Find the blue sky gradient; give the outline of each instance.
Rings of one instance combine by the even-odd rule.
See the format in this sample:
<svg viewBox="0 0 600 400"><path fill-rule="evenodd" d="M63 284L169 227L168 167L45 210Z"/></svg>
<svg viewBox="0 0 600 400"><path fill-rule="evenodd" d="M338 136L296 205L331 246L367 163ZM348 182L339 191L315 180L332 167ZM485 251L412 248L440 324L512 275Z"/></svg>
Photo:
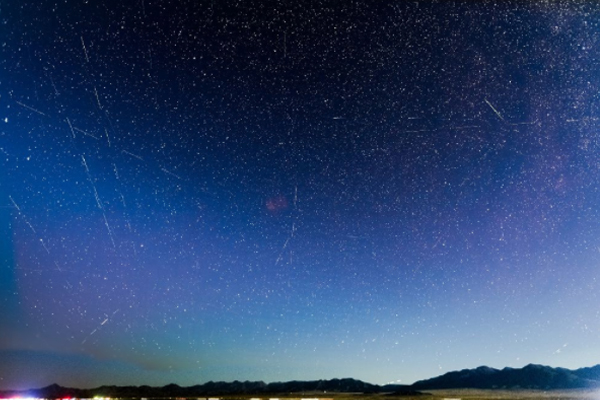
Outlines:
<svg viewBox="0 0 600 400"><path fill-rule="evenodd" d="M300 380L351 377L379 384L398 380L405 383L479 365L519 367L529 363L575 368L597 364L600 347L599 269L600 253L600 98L600 9L591 2L466 2L424 1L369 5L353 1L247 3L140 0L133 2L3 4L0 17L4 36L0 59L0 359L0 389L27 388L57 383L67 386L196 384L212 380Z"/></svg>

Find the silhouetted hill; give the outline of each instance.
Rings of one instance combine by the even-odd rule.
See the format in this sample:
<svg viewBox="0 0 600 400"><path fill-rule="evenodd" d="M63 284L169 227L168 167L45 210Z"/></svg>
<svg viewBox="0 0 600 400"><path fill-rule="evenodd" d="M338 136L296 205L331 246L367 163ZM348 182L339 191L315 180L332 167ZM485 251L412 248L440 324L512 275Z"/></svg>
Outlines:
<svg viewBox="0 0 600 400"><path fill-rule="evenodd" d="M350 392L369 393L380 392L380 386L371 384L358 380L347 378L345 379L319 380L317 381L297 381L273 383L267 384L267 391L273 393L283 393L306 392L322 391L335 392Z"/></svg>
<svg viewBox="0 0 600 400"><path fill-rule="evenodd" d="M418 390L427 389L472 388L486 389L503 388L550 389L564 389L600 387L600 365L592 367L573 370L562 368L555 368L539 365L530 364L522 368L518 369L508 367L500 370L484 366L473 369L466 369L459 371L455 371L433 378L416 382L411 387Z"/></svg>
<svg viewBox="0 0 600 400"><path fill-rule="evenodd" d="M595 380L599 380L600 374L600 365L595 365L597 366L581 368L574 371L578 377L586 379Z"/></svg>
<svg viewBox="0 0 600 400"><path fill-rule="evenodd" d="M407 390L407 386L399 385L389 385L384 387L367 383L353 378L327 380L278 382L267 384L261 381L208 382L204 384L187 387L171 384L161 387L139 386L103 386L93 389L82 389L64 388L58 385L54 384L44 388L18 392L0 392L0 397L29 396L53 399L69 397L84 398L92 398L96 396L125 398L132 397L160 398L183 397L196 397L237 394L246 395L253 395L277 393L303 393L326 392L333 393L337 392L372 393Z"/></svg>
<svg viewBox="0 0 600 400"><path fill-rule="evenodd" d="M31 390L27 392L32 396L37 397L57 398L62 397L73 397L79 393L80 389L72 388L62 387L56 384L53 384L46 387L39 389Z"/></svg>
<svg viewBox="0 0 600 400"><path fill-rule="evenodd" d="M261 381L208 382L204 384L187 387L171 384L161 387L139 386L103 386L93 389L79 389L62 387L55 384L43 388L24 391L0 391L0 398L23 397L34 397L50 399L68 398L92 398L96 396L122 398L186 398L226 395L258 395L326 392L331 393L386 393L397 396L412 396L423 394L418 390L467 388L490 389L516 388L529 389L566 389L600 387L600 365L573 370L530 364L522 368L505 368L501 370L483 366L476 368L450 372L437 377L416 382L412 385L375 385L351 378L326 380L277 382L267 384Z"/></svg>

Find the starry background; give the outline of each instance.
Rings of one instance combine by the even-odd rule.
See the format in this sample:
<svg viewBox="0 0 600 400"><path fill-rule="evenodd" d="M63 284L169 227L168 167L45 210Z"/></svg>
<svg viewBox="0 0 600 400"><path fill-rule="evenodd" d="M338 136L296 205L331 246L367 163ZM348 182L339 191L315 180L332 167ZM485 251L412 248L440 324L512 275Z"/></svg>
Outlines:
<svg viewBox="0 0 600 400"><path fill-rule="evenodd" d="M407 382L478 365L519 367L531 362L573 368L597 364L600 351L600 135L600 7L591 2L429 1L406 2L312 1L44 1L2 3L0 11L0 388L32 388L54 383L70 386L195 384L213 380L300 380L352 377L374 383Z"/></svg>

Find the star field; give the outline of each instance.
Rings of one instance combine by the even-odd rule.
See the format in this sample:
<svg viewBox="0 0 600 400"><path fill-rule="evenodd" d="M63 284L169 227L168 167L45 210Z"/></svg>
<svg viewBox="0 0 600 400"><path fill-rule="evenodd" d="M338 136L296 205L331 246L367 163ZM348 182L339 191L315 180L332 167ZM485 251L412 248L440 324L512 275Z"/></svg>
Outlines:
<svg viewBox="0 0 600 400"><path fill-rule="evenodd" d="M596 364L600 344L599 271L600 253L600 10L593 2L470 2L425 1L372 4L354 1L275 2L138 0L131 2L87 0L2 4L0 51L0 358L0 388L31 388L56 383L67 386L196 384L212 380L252 380L277 381L351 377L374 383L411 382L453 370L486 365L498 368L536 363L572 368Z"/></svg>

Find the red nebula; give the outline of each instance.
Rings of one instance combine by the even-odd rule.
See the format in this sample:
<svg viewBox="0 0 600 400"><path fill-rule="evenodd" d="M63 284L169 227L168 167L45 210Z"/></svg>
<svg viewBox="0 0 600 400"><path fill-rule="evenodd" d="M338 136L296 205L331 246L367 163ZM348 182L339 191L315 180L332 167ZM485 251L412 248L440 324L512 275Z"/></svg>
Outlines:
<svg viewBox="0 0 600 400"><path fill-rule="evenodd" d="M276 214L288 208L288 202L286 197L282 195L277 196L273 197L267 199L265 204L268 211L273 214Z"/></svg>

